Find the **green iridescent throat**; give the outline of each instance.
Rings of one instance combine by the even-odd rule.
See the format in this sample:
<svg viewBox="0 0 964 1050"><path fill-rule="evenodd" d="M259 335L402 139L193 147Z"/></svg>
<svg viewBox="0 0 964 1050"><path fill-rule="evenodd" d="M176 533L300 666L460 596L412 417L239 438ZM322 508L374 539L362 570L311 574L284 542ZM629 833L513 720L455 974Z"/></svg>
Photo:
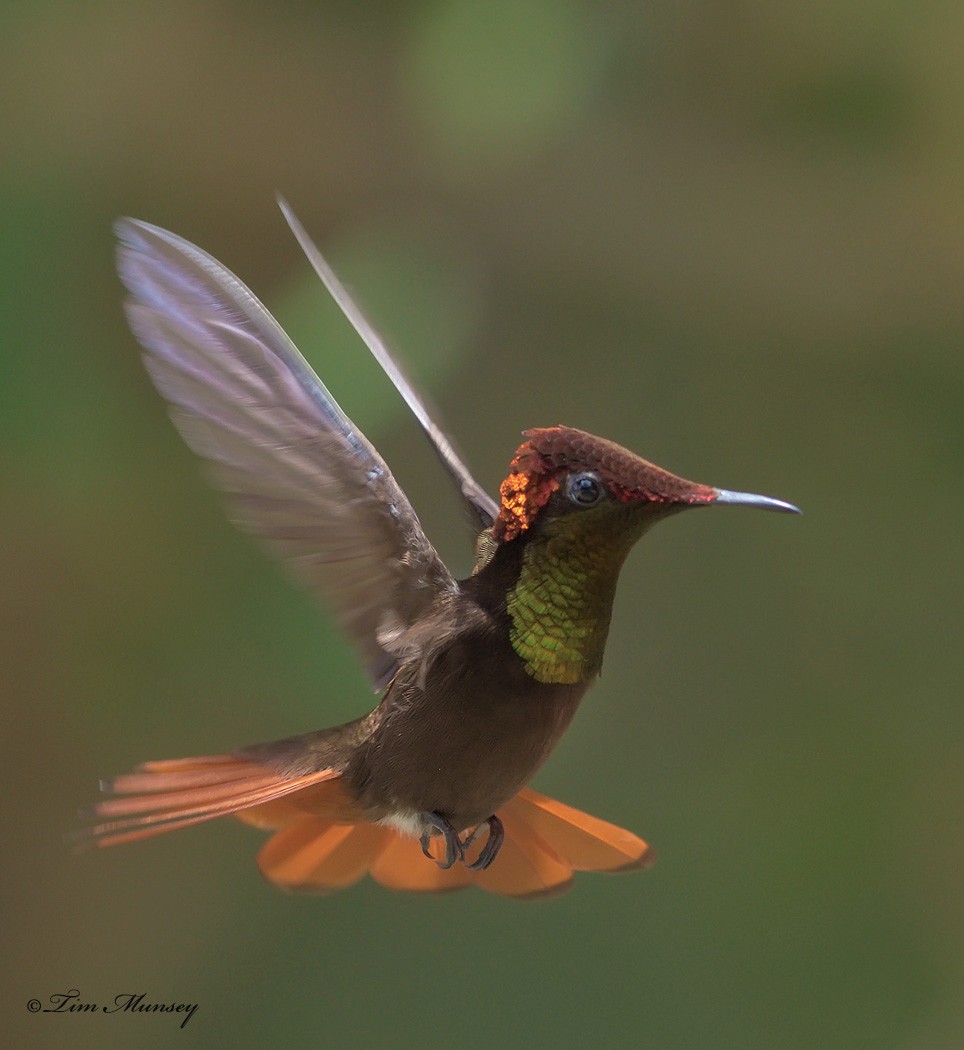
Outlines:
<svg viewBox="0 0 964 1050"><path fill-rule="evenodd" d="M625 557L644 529L643 516L609 506L559 519L546 525L538 536L529 537L519 578L507 597L507 611L511 619L510 642L531 676L543 683L573 684L587 681L599 673L606 642L617 578Z"/></svg>

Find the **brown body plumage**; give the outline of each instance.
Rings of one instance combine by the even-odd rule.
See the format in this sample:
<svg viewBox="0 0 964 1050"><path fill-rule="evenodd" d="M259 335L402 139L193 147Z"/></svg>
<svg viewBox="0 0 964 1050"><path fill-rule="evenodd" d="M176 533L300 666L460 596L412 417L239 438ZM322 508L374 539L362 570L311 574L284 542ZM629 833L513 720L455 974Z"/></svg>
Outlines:
<svg viewBox="0 0 964 1050"><path fill-rule="evenodd" d="M641 459L616 444L565 426L530 431L516 453L496 504L476 484L353 303L288 211L286 215L316 269L415 412L484 530L473 576L456 582L438 557L381 457L348 420L269 314L236 278L197 248L164 231L128 219L119 225L121 274L132 296L128 311L151 374L185 439L211 463L241 525L264 539L309 587L323 592L365 661L374 686L385 691L373 712L345 725L217 756L149 763L105 786L116 796L99 804L91 841L99 846L137 839L230 813L255 826L277 831L258 856L263 873L289 889L327 890L347 885L367 873L392 888L433 892L474 884L509 896L538 896L567 887L574 870L618 870L646 865L651 853L642 839L525 788L558 741L601 665L616 578L629 548L654 521L690 506L745 502L790 511L788 504L689 482Z"/></svg>
<svg viewBox="0 0 964 1050"><path fill-rule="evenodd" d="M438 640L423 654L428 678L420 685L421 661L404 664L375 710L357 722L302 738L246 748L239 751L287 776L329 768L338 769L355 806L368 822L387 821L414 827L419 813L436 812L461 832L484 822L525 786L551 752L571 720L588 684L570 685L543 684L530 677L508 643L507 633L491 622L469 632L455 634L441 624Z"/></svg>

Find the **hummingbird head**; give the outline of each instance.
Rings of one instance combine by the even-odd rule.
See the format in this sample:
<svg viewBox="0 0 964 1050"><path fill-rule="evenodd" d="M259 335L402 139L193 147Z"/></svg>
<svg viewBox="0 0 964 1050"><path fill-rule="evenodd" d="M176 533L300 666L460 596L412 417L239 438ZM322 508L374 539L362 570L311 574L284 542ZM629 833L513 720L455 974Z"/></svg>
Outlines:
<svg viewBox="0 0 964 1050"><path fill-rule="evenodd" d="M500 542L511 541L536 525L559 519L564 516L603 507L645 515L646 524L662 516L690 507L715 504L742 504L783 511L798 512L792 505L766 497L716 488L681 478L647 461L615 443L574 428L559 426L528 430L511 463L510 470L500 488L500 509L493 536Z"/></svg>
<svg viewBox="0 0 964 1050"><path fill-rule="evenodd" d="M500 488L499 514L492 528L481 537L474 577L478 591L501 592L512 645L530 675L543 682L574 684L587 682L600 671L618 573L629 550L652 523L686 508L724 503L753 505L781 511L797 511L791 505L769 498L715 488L676 476L614 443L573 428L560 426L527 430Z"/></svg>

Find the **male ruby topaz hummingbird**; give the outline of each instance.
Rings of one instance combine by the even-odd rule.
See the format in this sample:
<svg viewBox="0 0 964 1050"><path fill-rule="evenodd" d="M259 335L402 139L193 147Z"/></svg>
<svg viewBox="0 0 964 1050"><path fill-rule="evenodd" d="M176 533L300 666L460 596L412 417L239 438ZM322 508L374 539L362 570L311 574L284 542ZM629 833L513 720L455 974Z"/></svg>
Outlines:
<svg viewBox="0 0 964 1050"><path fill-rule="evenodd" d="M315 270L414 412L482 528L472 575L457 581L444 565L382 457L344 413L280 326L242 282L208 254L170 232L130 218L117 222L119 273L130 294L126 310L150 374L183 438L209 464L238 524L263 540L334 613L361 656L379 700L373 711L346 724L218 755L150 762L101 785L112 797L98 804L87 842L100 846L135 840L229 814L273 834L258 854L264 877L287 890L325 892L353 884L367 873L387 888L434 893L473 885L511 897L540 897L568 889L575 871L619 871L644 867L653 859L649 846L634 834L537 793L526 786L566 731L585 692L600 671L618 573L630 549L654 523L688 508L735 504L793 512L790 503L686 481L613 443L568 426L526 430L495 501L478 485L283 200L282 211Z"/></svg>

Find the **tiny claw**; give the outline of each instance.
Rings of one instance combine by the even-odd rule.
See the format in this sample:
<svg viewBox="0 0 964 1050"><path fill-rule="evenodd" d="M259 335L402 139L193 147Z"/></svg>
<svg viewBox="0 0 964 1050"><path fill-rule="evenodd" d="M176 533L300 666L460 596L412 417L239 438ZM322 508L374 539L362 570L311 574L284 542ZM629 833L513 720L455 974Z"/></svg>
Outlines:
<svg viewBox="0 0 964 1050"><path fill-rule="evenodd" d="M486 842L475 861L468 863L463 860L464 866L470 870L484 870L490 866L499 854L504 841L505 835L503 823L498 816L492 815L484 825L481 824L475 828L473 832L464 839L461 844L464 852L477 839L483 826L487 827L488 831Z"/></svg>
<svg viewBox="0 0 964 1050"><path fill-rule="evenodd" d="M433 812L421 813L422 820L433 829L435 834L439 835L443 838L445 845L444 859L438 859L433 856L429 847L434 832L424 831L420 838L420 843L423 854L429 859L433 860L442 870L451 868L458 861L464 861L464 849L456 831L449 822L438 814Z"/></svg>

